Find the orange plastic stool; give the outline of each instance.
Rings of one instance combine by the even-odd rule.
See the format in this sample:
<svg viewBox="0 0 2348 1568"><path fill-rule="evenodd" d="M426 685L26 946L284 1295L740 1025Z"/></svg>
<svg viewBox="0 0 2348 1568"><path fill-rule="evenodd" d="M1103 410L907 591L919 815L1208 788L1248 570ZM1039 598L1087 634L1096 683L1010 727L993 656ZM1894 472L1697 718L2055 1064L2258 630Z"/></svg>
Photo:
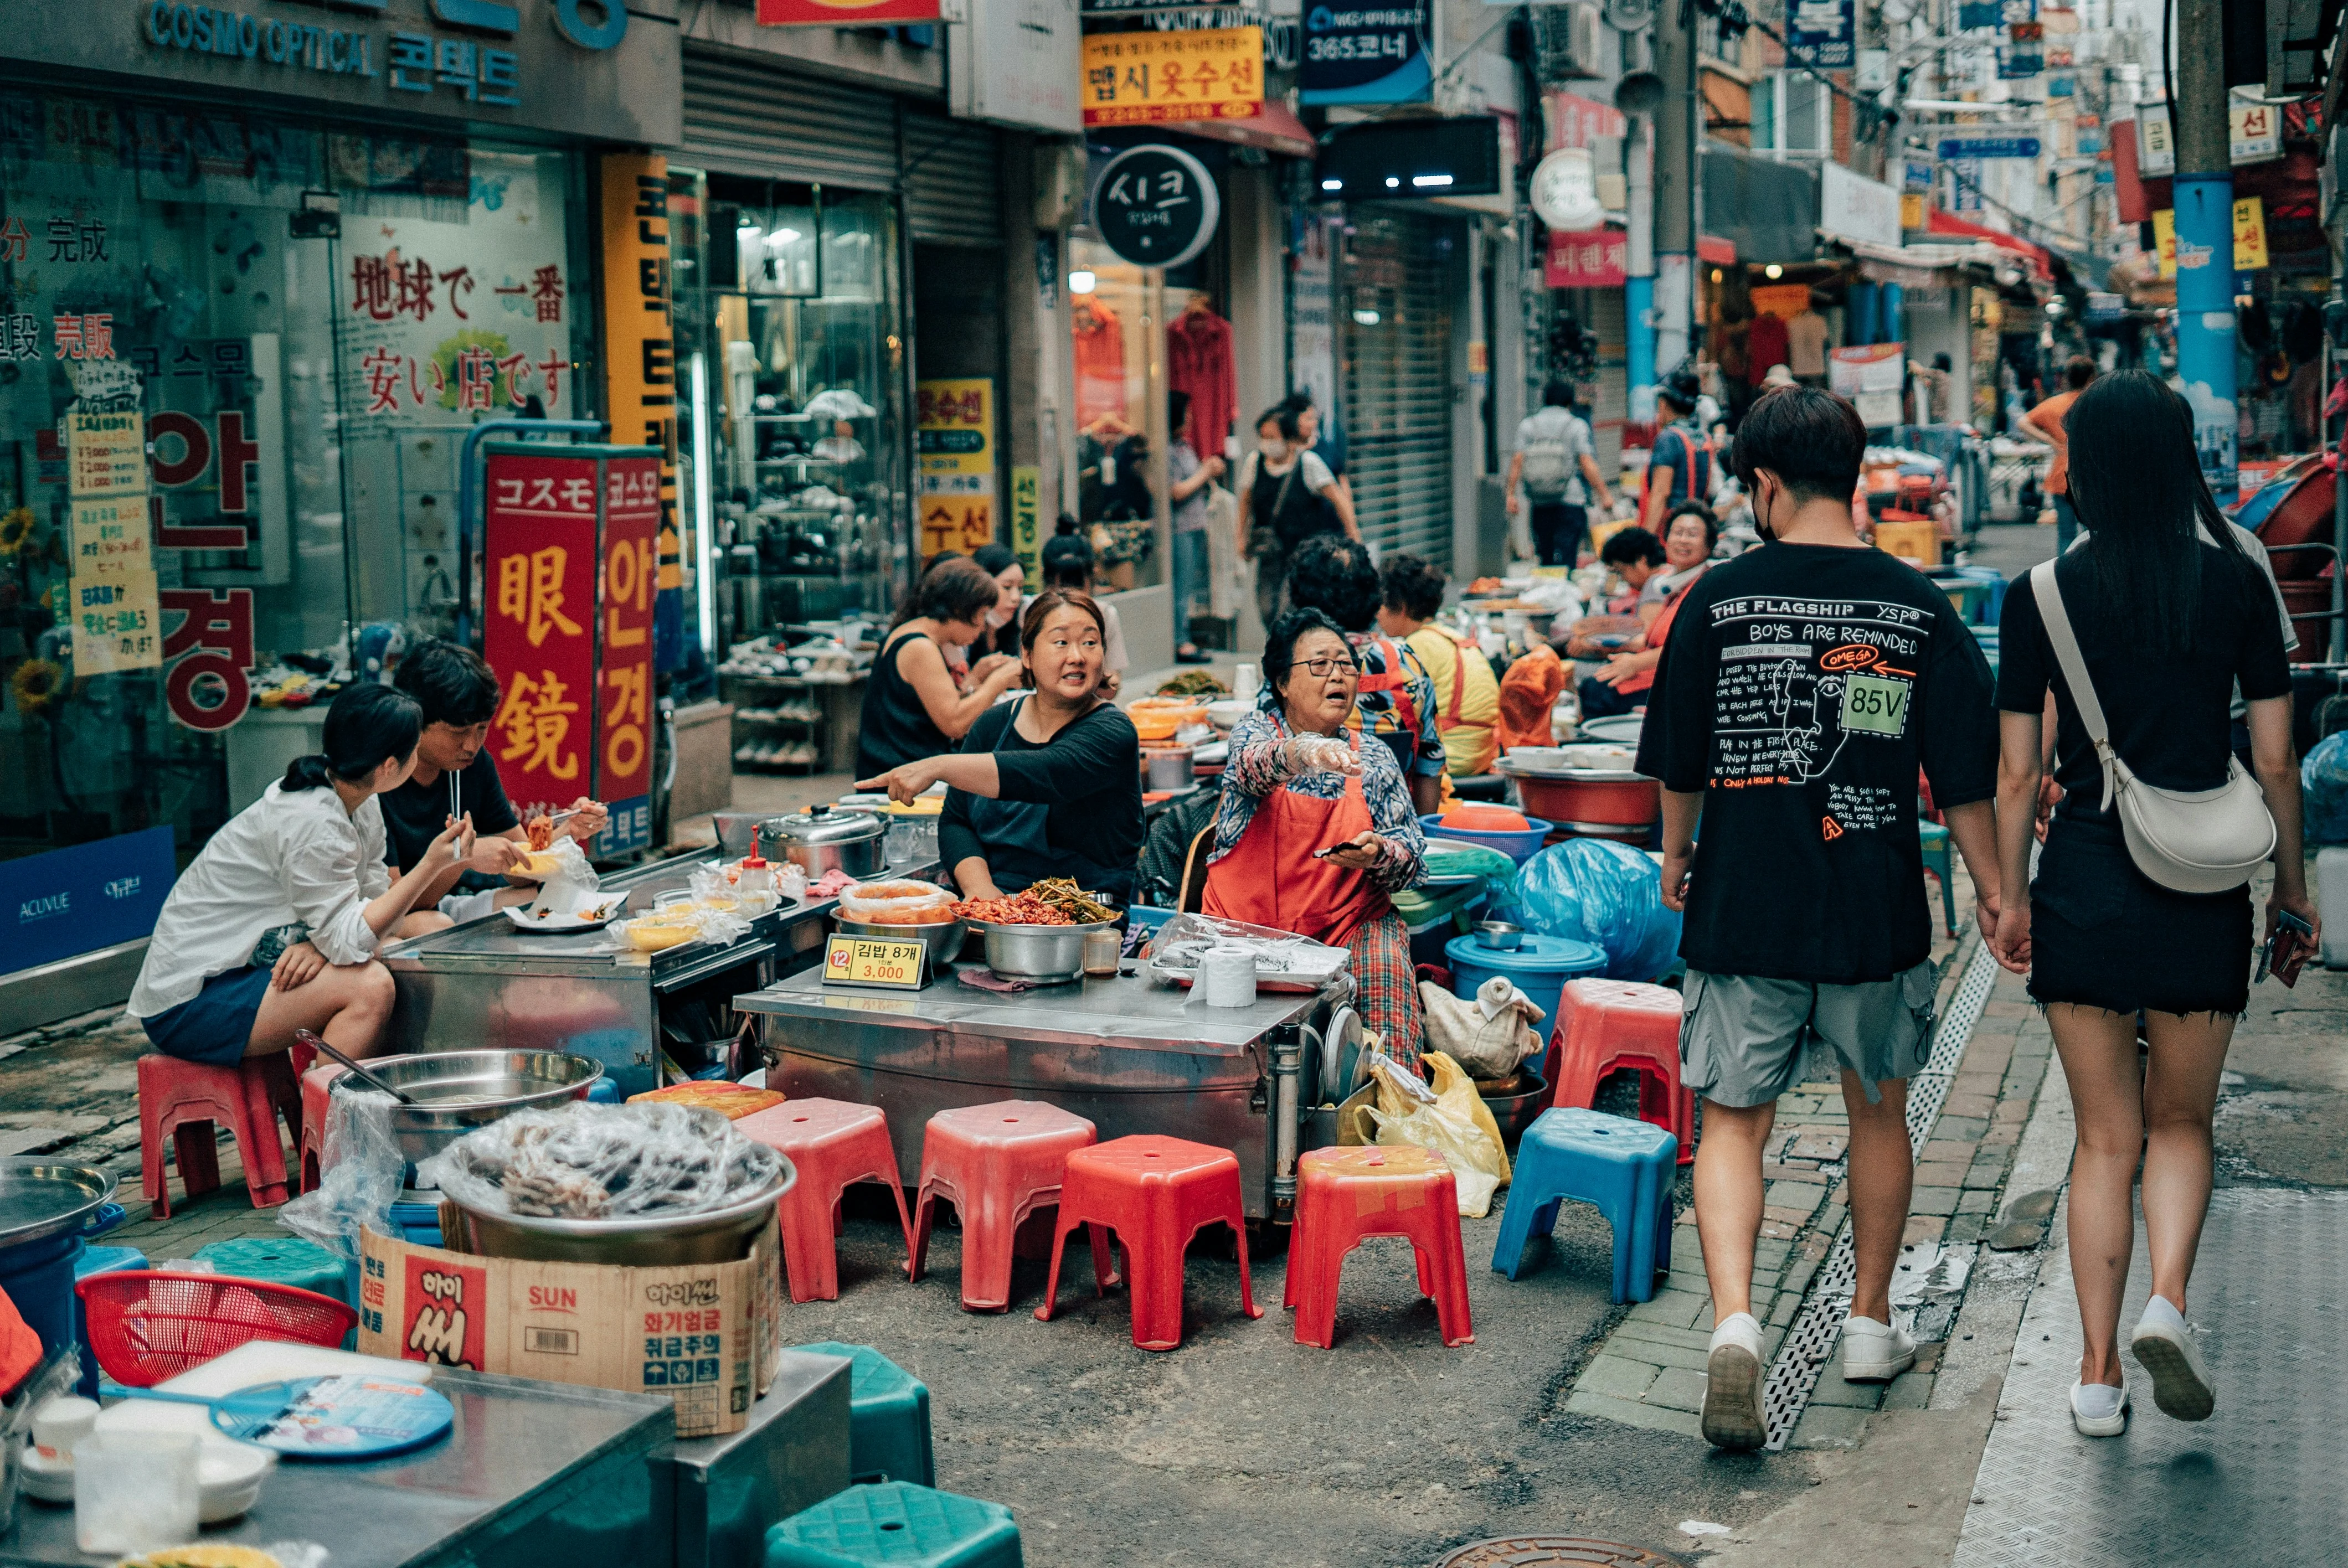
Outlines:
<svg viewBox="0 0 2348 1568"><path fill-rule="evenodd" d="M1252 1300L1239 1165L1231 1151L1154 1134L1141 1134L1076 1151L1068 1154L1045 1301L1035 1316L1047 1322L1052 1316L1066 1237L1079 1223L1090 1225L1097 1281L1102 1293L1112 1284L1103 1228L1114 1230L1131 1284L1133 1343L1148 1351L1178 1349L1181 1338L1185 1250L1200 1230L1218 1221L1231 1225L1236 1239L1243 1311L1251 1318L1263 1315Z"/></svg>
<svg viewBox="0 0 2348 1568"><path fill-rule="evenodd" d="M922 1170L910 1240L909 1279L922 1278L935 1200L953 1203L962 1225L962 1305L966 1311L1001 1311L1008 1307L1016 1232L1033 1212L1061 1203L1064 1165L1072 1152L1094 1144L1097 1133L1092 1122L1044 1102L1008 1101L936 1112L925 1127Z"/></svg>
<svg viewBox="0 0 2348 1568"><path fill-rule="evenodd" d="M348 1070L328 1061L301 1071L302 1122L299 1140L300 1183L303 1190L314 1190L321 1177L325 1129L331 1103L329 1088L334 1081ZM290 1055L304 1049L297 1046L288 1050Z"/></svg>
<svg viewBox="0 0 2348 1568"><path fill-rule="evenodd" d="M170 1210L162 1139L172 1136L185 1194L191 1200L221 1185L213 1126L228 1125L238 1146L254 1208L281 1205L299 1188L298 1180L290 1190L284 1144L279 1140L277 1123L282 1114L298 1146L303 1122L302 1098L291 1064L281 1052L245 1059L234 1067L205 1065L159 1054L141 1055L137 1065L143 1191L155 1219L168 1219Z"/></svg>
<svg viewBox="0 0 2348 1568"><path fill-rule="evenodd" d="M1680 1164L1693 1161L1694 1139L1694 1093L1682 1086L1679 1042L1684 999L1678 992L1661 986L1600 979L1570 980L1562 989L1550 1051L1556 1062L1554 1107L1592 1108L1598 1089L1609 1074L1619 1068L1635 1068L1641 1078L1639 1120L1671 1132L1678 1141Z"/></svg>
<svg viewBox="0 0 2348 1568"><path fill-rule="evenodd" d="M1444 1344L1457 1347L1473 1340L1455 1177L1439 1153L1416 1146L1324 1147L1305 1153L1298 1162L1298 1196L1283 1304L1296 1309L1295 1342L1332 1348L1339 1285L1344 1259L1368 1235L1400 1235L1413 1243L1420 1293L1435 1299Z"/></svg>
<svg viewBox="0 0 2348 1568"><path fill-rule="evenodd" d="M796 1182L778 1202L786 1274L792 1301L830 1300L839 1297L836 1239L840 1231L842 1198L846 1186L866 1181L886 1185L894 1198L910 1255L911 1228L885 1114L875 1107L821 1098L793 1100L735 1121L735 1131L788 1156L796 1171Z"/></svg>

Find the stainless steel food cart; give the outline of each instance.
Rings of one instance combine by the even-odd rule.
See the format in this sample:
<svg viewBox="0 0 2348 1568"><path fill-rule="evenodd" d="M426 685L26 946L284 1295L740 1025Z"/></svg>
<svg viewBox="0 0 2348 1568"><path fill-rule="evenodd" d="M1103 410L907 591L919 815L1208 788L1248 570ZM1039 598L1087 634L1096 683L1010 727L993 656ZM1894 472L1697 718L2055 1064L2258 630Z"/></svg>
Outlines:
<svg viewBox="0 0 2348 1568"><path fill-rule="evenodd" d="M561 1050L597 1059L623 1097L657 1088L664 1009L681 1017L684 1002L721 1002L816 961L836 899L804 899L757 917L746 936L726 944L697 941L647 955L615 953L606 933L544 934L520 930L501 912L430 935L385 946L379 956L395 977L397 994L387 1050L400 1052L481 1048ZM649 913L659 893L687 887L690 872L712 865L715 856L702 853L664 860L603 879L602 887L629 892L629 914Z"/></svg>
<svg viewBox="0 0 2348 1568"><path fill-rule="evenodd" d="M1239 1157L1248 1216L1285 1222L1292 1214L1300 1079L1313 1015L1351 982L1317 993L1262 993L1246 1009L1212 1009L1190 993L1125 975L1004 994L964 985L951 974L924 990L902 996L828 989L811 969L734 999L736 1010L757 1016L771 1085L794 1097L818 1096L880 1106L888 1115L901 1182L917 1183L925 1123L937 1111L1014 1099L1045 1101L1094 1121L1102 1140L1150 1132L1231 1148Z"/></svg>

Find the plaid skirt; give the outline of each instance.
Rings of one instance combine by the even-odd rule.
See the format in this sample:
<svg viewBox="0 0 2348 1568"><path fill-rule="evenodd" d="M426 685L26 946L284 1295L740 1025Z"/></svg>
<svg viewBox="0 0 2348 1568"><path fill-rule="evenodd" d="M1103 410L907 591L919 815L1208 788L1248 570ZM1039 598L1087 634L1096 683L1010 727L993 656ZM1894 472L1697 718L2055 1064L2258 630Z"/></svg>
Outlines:
<svg viewBox="0 0 2348 1568"><path fill-rule="evenodd" d="M1399 915L1390 910L1358 928L1349 943L1356 990L1354 1004L1365 1028L1380 1033L1396 1061L1416 1068L1423 1050L1424 1031L1407 929Z"/></svg>

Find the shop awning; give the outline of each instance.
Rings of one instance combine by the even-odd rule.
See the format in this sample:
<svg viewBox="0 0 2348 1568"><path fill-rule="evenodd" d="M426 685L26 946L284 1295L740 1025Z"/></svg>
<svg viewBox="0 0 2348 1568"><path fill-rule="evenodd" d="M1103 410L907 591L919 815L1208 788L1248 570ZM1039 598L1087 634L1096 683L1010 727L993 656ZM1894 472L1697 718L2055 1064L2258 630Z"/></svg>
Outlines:
<svg viewBox="0 0 2348 1568"><path fill-rule="evenodd" d="M1240 118L1184 121L1169 128L1189 136L1252 147L1285 156L1310 159L1316 155L1316 138L1282 100L1267 97L1258 114Z"/></svg>
<svg viewBox="0 0 2348 1568"><path fill-rule="evenodd" d="M2020 237L1957 218L1934 206L1928 210L1927 230L1929 233L1969 237L2013 252L2030 260L2035 278L2044 281L2052 278L2052 256L2048 251Z"/></svg>
<svg viewBox="0 0 2348 1568"><path fill-rule="evenodd" d="M2001 261L2010 263L2018 259L2012 251L1983 241L1958 242L1921 242L1893 247L1860 241L1835 241L1859 261L1860 275L1870 282L1898 283L1909 287L1945 286L1955 280L1953 274L1965 268L1994 269Z"/></svg>
<svg viewBox="0 0 2348 1568"><path fill-rule="evenodd" d="M1730 259L1753 263L1808 261L1817 253L1816 229L1818 216L1818 175L1811 166L1761 158L1724 143L1708 141L1704 149L1704 243L1725 242L1734 250Z"/></svg>

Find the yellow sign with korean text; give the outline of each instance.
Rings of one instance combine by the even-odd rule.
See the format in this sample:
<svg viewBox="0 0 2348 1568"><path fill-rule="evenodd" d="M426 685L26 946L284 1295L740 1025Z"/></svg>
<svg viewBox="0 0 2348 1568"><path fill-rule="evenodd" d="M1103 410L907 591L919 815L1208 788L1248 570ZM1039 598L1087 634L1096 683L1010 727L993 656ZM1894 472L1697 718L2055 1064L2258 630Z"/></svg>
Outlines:
<svg viewBox="0 0 2348 1568"><path fill-rule="evenodd" d="M112 498L78 499L71 503L70 524L71 572L75 578L88 581L153 574L149 503L145 497L120 497Z"/></svg>
<svg viewBox="0 0 2348 1568"><path fill-rule="evenodd" d="M890 989L918 990L927 982L928 944L922 939L896 940L835 934L828 938L822 984Z"/></svg>
<svg viewBox="0 0 2348 1568"><path fill-rule="evenodd" d="M1082 114L1086 126L1249 118L1260 112L1262 101L1263 31L1258 26L1180 31L1095 34L1083 38Z"/></svg>
<svg viewBox="0 0 2348 1568"><path fill-rule="evenodd" d="M1929 198L1924 192L1904 192L1900 197L1901 228L1907 231L1922 231L1927 228Z"/></svg>
<svg viewBox="0 0 2348 1568"><path fill-rule="evenodd" d="M919 514L923 555L944 549L969 551L994 540L995 460L994 395L992 378L925 379L917 384L917 444L919 457Z"/></svg>
<svg viewBox="0 0 2348 1568"><path fill-rule="evenodd" d="M2249 197L2233 203L2232 228L2233 267L2237 272L2263 270L2269 265L2261 198ZM2177 274L2177 248L2174 209L2164 209L2154 211L2153 223L2160 278L2174 279Z"/></svg>

